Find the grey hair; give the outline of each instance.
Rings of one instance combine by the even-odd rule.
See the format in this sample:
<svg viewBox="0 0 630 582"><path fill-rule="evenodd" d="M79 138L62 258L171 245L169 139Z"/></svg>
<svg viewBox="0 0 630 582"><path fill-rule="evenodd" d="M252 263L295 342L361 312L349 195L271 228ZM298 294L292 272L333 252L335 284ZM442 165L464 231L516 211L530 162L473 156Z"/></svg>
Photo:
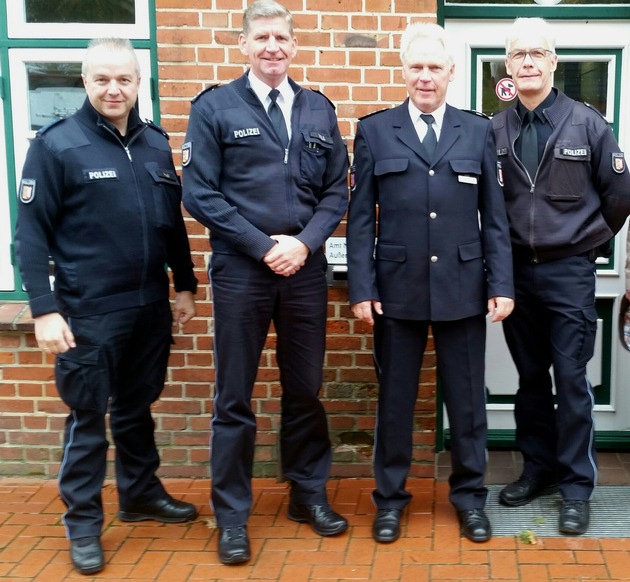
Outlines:
<svg viewBox="0 0 630 582"><path fill-rule="evenodd" d="M520 39L534 35L542 37L548 46L540 48L546 48L555 54L556 41L552 26L545 20L539 17L522 17L514 20L507 33L505 42L506 54L508 54L513 43Z"/></svg>
<svg viewBox="0 0 630 582"><path fill-rule="evenodd" d="M116 52L129 52L133 59L136 72L139 78L141 76L140 65L136 53L131 43L128 39L112 37L108 38L100 38L92 39L88 45L86 54L82 64L82 74L86 75L90 62L92 50L101 47L109 51Z"/></svg>
<svg viewBox="0 0 630 582"><path fill-rule="evenodd" d="M448 40L445 30L440 26L434 23L421 22L417 22L408 25L403 33L401 38L400 57L403 64L406 64L407 54L411 44L417 40L430 40L435 41L441 45L449 63L452 64L454 60L448 45Z"/></svg>
<svg viewBox="0 0 630 582"><path fill-rule="evenodd" d="M261 18L274 18L279 17L284 18L289 26L291 36L294 36L293 23L293 18L288 9L274 0L258 0L253 3L245 10L243 18L243 34L247 35L249 31L252 21Z"/></svg>

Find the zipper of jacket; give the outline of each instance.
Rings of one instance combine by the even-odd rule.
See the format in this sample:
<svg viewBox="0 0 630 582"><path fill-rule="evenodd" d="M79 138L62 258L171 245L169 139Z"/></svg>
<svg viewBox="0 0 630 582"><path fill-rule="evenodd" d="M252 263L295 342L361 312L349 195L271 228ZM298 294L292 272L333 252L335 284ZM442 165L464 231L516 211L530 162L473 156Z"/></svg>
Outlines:
<svg viewBox="0 0 630 582"><path fill-rule="evenodd" d="M140 292L146 280L149 260L149 252L147 220L146 214L142 202L142 197L138 181L136 170L130 148L133 142L148 128L144 124L141 129L131 137L126 146L116 133L111 130L106 124L99 124L114 137L115 140L121 145L128 157L134 178L135 184L135 188L140 210L142 217L142 235L143 243L144 263L141 276L141 283Z"/></svg>
<svg viewBox="0 0 630 582"><path fill-rule="evenodd" d="M534 198L535 182L538 171L538 167L533 179L519 157L515 153L515 144L522 130L522 121L519 117L520 127L517 135L512 143L512 150L515 158L521 166L530 183L529 193L530 195L530 207L529 218L530 222L529 231L529 239L530 249L532 253L532 257L531 262L536 263L538 262L536 251L533 243L534 227L533 229L534 219ZM515 110L515 114L518 116Z"/></svg>

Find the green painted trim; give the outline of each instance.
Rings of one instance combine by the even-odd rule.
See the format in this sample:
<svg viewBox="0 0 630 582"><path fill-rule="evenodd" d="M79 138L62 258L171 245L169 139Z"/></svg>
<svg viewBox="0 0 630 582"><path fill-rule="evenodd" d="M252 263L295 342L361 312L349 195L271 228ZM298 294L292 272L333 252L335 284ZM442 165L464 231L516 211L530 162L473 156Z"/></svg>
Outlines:
<svg viewBox="0 0 630 582"><path fill-rule="evenodd" d="M7 191L9 198L9 212L10 220L13 230L17 217L17 203L16 180L13 132L11 84L9 74L9 64L8 47L0 42L0 69L2 73L2 113L4 120L4 142L6 157ZM0 299L7 300L27 300L27 295L22 289L22 281L12 247L11 254L11 263L13 268L14 284L14 291L0 292ZM4 17L7 8L5 0L0 0L0 39L5 40L8 34L7 21Z"/></svg>
<svg viewBox="0 0 630 582"><path fill-rule="evenodd" d="M551 6L507 4L501 5L446 5L440 0L437 13L443 20L454 19L474 19L493 20L506 19L511 21L518 17L542 17L548 20L623 20L630 19L630 7L626 6L578 5Z"/></svg>
<svg viewBox="0 0 630 582"><path fill-rule="evenodd" d="M151 97L153 104L153 121L159 125L161 118L159 91L159 71L157 45L157 18L155 0L148 0L149 18L149 46L144 48L150 48L151 60Z"/></svg>
<svg viewBox="0 0 630 582"><path fill-rule="evenodd" d="M596 431L596 446L597 450L630 450L630 431ZM515 430L503 429L488 430L488 449L516 449L515 434ZM444 436L444 441L445 447L436 449L438 452L446 448L450 448L450 434L447 429Z"/></svg>

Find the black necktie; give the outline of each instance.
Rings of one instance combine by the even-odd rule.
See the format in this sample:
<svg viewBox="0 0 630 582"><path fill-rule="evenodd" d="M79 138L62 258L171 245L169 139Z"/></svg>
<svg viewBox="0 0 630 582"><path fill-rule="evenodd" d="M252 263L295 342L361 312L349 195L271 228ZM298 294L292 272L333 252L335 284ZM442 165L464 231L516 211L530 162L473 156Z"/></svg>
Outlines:
<svg viewBox="0 0 630 582"><path fill-rule="evenodd" d="M288 146L289 141L286 123L284 117L280 108L276 101L279 94L278 89L272 89L269 94L271 101L267 111L276 132L282 143L285 148Z"/></svg>
<svg viewBox="0 0 630 582"><path fill-rule="evenodd" d="M528 111L525 118L526 122L523 127L521 139L521 160L526 168L533 182L538 166L538 147L537 130L534 122L535 114L533 111Z"/></svg>
<svg viewBox="0 0 630 582"><path fill-rule="evenodd" d="M432 160L437 144L437 140L433 125L435 121L433 116L429 114L421 114L421 118L427 125L427 131L422 143L427 153L430 161Z"/></svg>

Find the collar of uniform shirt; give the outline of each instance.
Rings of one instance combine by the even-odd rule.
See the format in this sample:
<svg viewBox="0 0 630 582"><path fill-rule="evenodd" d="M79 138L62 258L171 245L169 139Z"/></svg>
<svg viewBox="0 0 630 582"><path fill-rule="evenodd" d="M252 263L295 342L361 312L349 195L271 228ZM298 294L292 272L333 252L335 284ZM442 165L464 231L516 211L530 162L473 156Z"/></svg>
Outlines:
<svg viewBox="0 0 630 582"><path fill-rule="evenodd" d="M280 94L276 101L282 112L286 122L289 138L291 137L291 113L294 97L294 93L287 76L277 87ZM250 71L248 77L251 88L264 106L266 111L270 103L268 95L272 87L270 87L259 79Z"/></svg>
<svg viewBox="0 0 630 582"><path fill-rule="evenodd" d="M419 137L420 141L423 141L428 128L427 124L419 116L424 113L416 107L409 98L408 105L409 114ZM439 141L446 105L444 102L439 108L430 113L434 118L434 123L433 125L437 140Z"/></svg>

